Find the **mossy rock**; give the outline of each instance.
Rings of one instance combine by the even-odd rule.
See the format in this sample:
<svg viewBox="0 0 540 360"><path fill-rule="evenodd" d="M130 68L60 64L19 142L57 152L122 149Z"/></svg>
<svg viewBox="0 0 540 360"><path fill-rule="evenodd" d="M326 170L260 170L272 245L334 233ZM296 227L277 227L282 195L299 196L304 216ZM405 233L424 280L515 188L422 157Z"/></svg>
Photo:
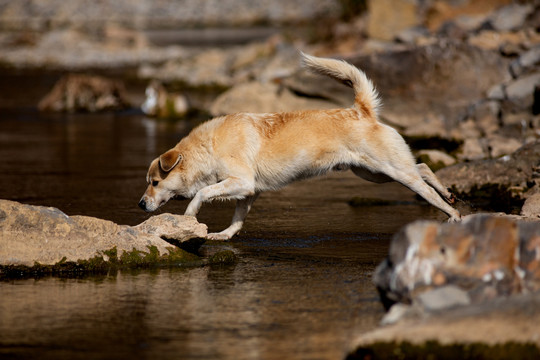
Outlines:
<svg viewBox="0 0 540 360"><path fill-rule="evenodd" d="M529 343L524 344L520 343L511 342L503 344L491 345L482 343L460 344L443 345L435 341L429 341L421 345L415 345L408 342L394 343L382 342L378 342L368 346L358 348L352 353L348 355L347 360L368 359L374 360L381 359L419 360L428 359L447 360L460 359L465 360L469 359L480 360L501 360L505 359L520 360L527 360L540 359L540 349L535 344Z"/></svg>
<svg viewBox="0 0 540 360"><path fill-rule="evenodd" d="M208 259L208 263L211 265L225 265L234 264L238 261L236 254L231 250L221 250L223 251L219 251L214 254Z"/></svg>
<svg viewBox="0 0 540 360"><path fill-rule="evenodd" d="M130 251L125 251L118 257L118 251L116 247L110 249L89 259L81 259L77 261L67 261L65 257L54 265L43 265L36 262L33 266L13 265L0 266L0 279L19 277L31 277L49 275L67 276L86 273L99 273L108 272L112 270L127 269L150 268L168 266L200 266L204 264L201 258L196 255L179 248L173 247L168 248L169 252L160 256L158 249L154 246L148 246L148 252L141 251L134 248Z"/></svg>

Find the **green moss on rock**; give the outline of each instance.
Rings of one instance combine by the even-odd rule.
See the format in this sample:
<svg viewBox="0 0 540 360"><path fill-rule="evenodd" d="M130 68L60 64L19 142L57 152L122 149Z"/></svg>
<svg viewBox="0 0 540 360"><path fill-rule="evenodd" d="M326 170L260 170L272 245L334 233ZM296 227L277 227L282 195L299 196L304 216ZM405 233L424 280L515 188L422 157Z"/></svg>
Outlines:
<svg viewBox="0 0 540 360"><path fill-rule="evenodd" d="M208 263L211 265L218 265L233 264L237 262L237 257L235 253L233 251L229 250L221 250L223 251L219 251L214 254L208 259Z"/></svg>
<svg viewBox="0 0 540 360"><path fill-rule="evenodd" d="M347 357L347 360L366 359L376 360L381 359L421 360L425 359L450 360L456 359L495 360L511 359L516 360L527 360L540 359L540 348L531 343L519 343L511 342L503 344L491 345L481 343L459 344L443 345L436 341L429 341L421 345L415 345L408 342L394 343L390 342L378 342L365 347L361 347L357 349Z"/></svg>
<svg viewBox="0 0 540 360"><path fill-rule="evenodd" d="M0 279L5 278L37 276L50 275L66 275L84 273L98 273L121 269L127 269L148 268L164 266L176 266L180 265L189 266L199 266L203 264L201 258L194 254L189 253L179 248L170 247L167 254L160 255L159 250L154 246L148 246L148 252L141 251L134 248L130 251L124 251L119 258L117 248L115 247L105 251L89 259L81 259L77 261L67 261L66 257L62 258L60 261L53 265L45 265L35 262L33 266L15 265L0 266Z"/></svg>

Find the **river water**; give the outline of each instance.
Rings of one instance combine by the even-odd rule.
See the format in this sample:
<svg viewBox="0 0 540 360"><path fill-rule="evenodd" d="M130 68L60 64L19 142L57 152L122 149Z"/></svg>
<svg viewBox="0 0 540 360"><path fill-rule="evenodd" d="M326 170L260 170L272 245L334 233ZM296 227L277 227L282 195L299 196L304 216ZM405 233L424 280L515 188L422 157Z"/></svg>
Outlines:
<svg viewBox="0 0 540 360"><path fill-rule="evenodd" d="M77 278L49 277L0 281L0 359L117 359L121 358L186 359L342 359L356 336L375 327L384 313L370 279L375 267L387 253L389 240L400 227L416 219L444 219L445 215L420 201L408 190L397 184L370 184L349 173L337 173L326 177L299 182L276 192L261 194L249 215L244 231L226 244L239 253L237 265L188 269L180 268L122 272ZM194 121L172 122L147 118L136 110L112 114L55 115L38 113L34 105L55 81L56 75L4 75L0 92L0 198L31 204L57 207L69 215L90 215L133 226L150 216L138 209L137 203L145 188L145 173L151 160L172 146L195 125ZM232 216L234 203L214 203L203 206L199 220L209 225L210 231L218 231L227 226ZM387 205L349 206L347 201L356 196L387 201ZM187 201L176 201L166 205L160 212L183 213Z"/></svg>

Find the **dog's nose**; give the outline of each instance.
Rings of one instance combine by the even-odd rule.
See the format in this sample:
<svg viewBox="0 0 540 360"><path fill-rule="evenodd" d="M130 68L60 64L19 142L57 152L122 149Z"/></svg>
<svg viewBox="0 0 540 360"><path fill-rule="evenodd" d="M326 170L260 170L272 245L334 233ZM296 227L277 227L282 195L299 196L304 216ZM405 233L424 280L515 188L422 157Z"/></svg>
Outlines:
<svg viewBox="0 0 540 360"><path fill-rule="evenodd" d="M141 199L138 204L138 206L142 209L146 211L146 201L143 199Z"/></svg>

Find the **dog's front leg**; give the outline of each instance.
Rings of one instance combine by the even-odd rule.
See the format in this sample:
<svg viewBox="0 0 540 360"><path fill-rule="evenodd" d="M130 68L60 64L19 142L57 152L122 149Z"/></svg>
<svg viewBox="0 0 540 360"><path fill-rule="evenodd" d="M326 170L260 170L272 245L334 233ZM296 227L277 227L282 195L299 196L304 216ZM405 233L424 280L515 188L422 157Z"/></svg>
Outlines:
<svg viewBox="0 0 540 360"><path fill-rule="evenodd" d="M198 191L188 206L184 215L196 217L203 203L219 198L223 199L232 198L243 198L254 195L254 186L252 182L236 177L230 177L218 183L206 187Z"/></svg>
<svg viewBox="0 0 540 360"><path fill-rule="evenodd" d="M258 196L258 192L255 195L246 197L245 199L237 200L235 212L230 226L226 229L218 233L209 233L207 236L208 239L215 240L228 240L240 231L243 226L246 217L250 210L253 203Z"/></svg>

